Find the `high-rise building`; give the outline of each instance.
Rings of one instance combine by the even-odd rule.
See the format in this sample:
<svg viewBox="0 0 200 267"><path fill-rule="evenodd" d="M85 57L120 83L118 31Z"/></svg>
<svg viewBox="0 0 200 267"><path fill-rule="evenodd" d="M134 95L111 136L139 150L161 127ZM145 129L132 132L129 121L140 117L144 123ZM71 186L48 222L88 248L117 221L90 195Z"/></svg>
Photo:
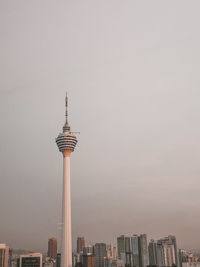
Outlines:
<svg viewBox="0 0 200 267"><path fill-rule="evenodd" d="M0 267L8 267L9 255L9 247L5 244L0 244Z"/></svg>
<svg viewBox="0 0 200 267"><path fill-rule="evenodd" d="M135 267L139 267L140 265L139 247L139 239L138 235L133 235L131 238L131 242L132 258L132 266Z"/></svg>
<svg viewBox="0 0 200 267"><path fill-rule="evenodd" d="M119 236L121 237L117 237L117 244L118 258L122 260L125 258L125 236L123 235Z"/></svg>
<svg viewBox="0 0 200 267"><path fill-rule="evenodd" d="M20 254L19 263L19 267L42 267L42 254L40 253L31 253L33 254L21 255Z"/></svg>
<svg viewBox="0 0 200 267"><path fill-rule="evenodd" d="M85 247L85 238L83 237L78 237L77 240L77 253L83 252L83 248Z"/></svg>
<svg viewBox="0 0 200 267"><path fill-rule="evenodd" d="M146 234L141 234L139 237L139 248L140 262L140 266L143 267L147 267L148 263L148 251L147 242L147 238Z"/></svg>
<svg viewBox="0 0 200 267"><path fill-rule="evenodd" d="M83 255L83 267L95 267L96 265L95 255L93 254L89 254L89 253L85 255Z"/></svg>
<svg viewBox="0 0 200 267"><path fill-rule="evenodd" d="M59 253L57 253L56 260L56 267L61 267L61 254Z"/></svg>
<svg viewBox="0 0 200 267"><path fill-rule="evenodd" d="M9 255L8 266L11 267L12 263L13 250L10 248L9 249Z"/></svg>
<svg viewBox="0 0 200 267"><path fill-rule="evenodd" d="M136 235L130 236L132 237L127 237L123 235L117 238L118 258L119 259L123 261L125 265L125 267L147 267L149 261L148 256L147 238L146 234L141 234L140 236Z"/></svg>
<svg viewBox="0 0 200 267"><path fill-rule="evenodd" d="M55 259L51 258L48 258L48 256L45 260L44 262L43 260L43 267L55 267L56 266L56 262Z"/></svg>
<svg viewBox="0 0 200 267"><path fill-rule="evenodd" d="M117 267L125 267L124 261L119 259L117 259Z"/></svg>
<svg viewBox="0 0 200 267"><path fill-rule="evenodd" d="M83 255L92 254L94 254L94 250L93 246L90 245L83 248Z"/></svg>
<svg viewBox="0 0 200 267"><path fill-rule="evenodd" d="M174 247L175 259L175 265L178 266L179 265L178 256L178 251L177 246L176 237L172 235L169 235L168 238L171 243Z"/></svg>
<svg viewBox="0 0 200 267"><path fill-rule="evenodd" d="M106 257L105 259L104 257L104 267L117 267L117 261L119 260L115 259L114 259Z"/></svg>
<svg viewBox="0 0 200 267"><path fill-rule="evenodd" d="M125 237L125 259L126 257L125 263L125 267L131 267L132 265L132 255L131 246L131 242L130 237Z"/></svg>
<svg viewBox="0 0 200 267"><path fill-rule="evenodd" d="M114 246L110 244L110 245L107 246L107 258L109 258L115 260L117 259L116 248L115 246L114 248Z"/></svg>
<svg viewBox="0 0 200 267"><path fill-rule="evenodd" d="M73 253L73 262L72 260L73 264L73 267L75 266L78 267L76 266L81 266L83 262L83 252L79 253Z"/></svg>
<svg viewBox="0 0 200 267"><path fill-rule="evenodd" d="M163 244L164 256L164 266L171 266L176 265L175 253L174 246L171 244Z"/></svg>
<svg viewBox="0 0 200 267"><path fill-rule="evenodd" d="M182 267L183 260L183 256L181 248L180 250L179 248L178 253L179 267Z"/></svg>
<svg viewBox="0 0 200 267"><path fill-rule="evenodd" d="M158 240L157 243L157 255L158 265L161 266L171 266L175 265L178 266L178 255L177 250L176 237L171 235L170 235L166 237Z"/></svg>
<svg viewBox="0 0 200 267"><path fill-rule="evenodd" d="M96 267L104 267L104 257L106 257L106 244L104 243L96 243L94 247L94 251L96 259Z"/></svg>
<svg viewBox="0 0 200 267"><path fill-rule="evenodd" d="M57 251L57 239L55 238L50 238L48 241L48 257L53 258L51 259L56 259Z"/></svg>
<svg viewBox="0 0 200 267"><path fill-rule="evenodd" d="M58 137L56 138L56 142L60 152L62 152L63 156L63 185L62 208L62 233L61 256L61 267L72 267L72 244L71 221L71 200L70 177L70 158L71 152L73 152L75 148L77 141L77 139L75 135L71 132L67 117L68 117L67 108L68 104L68 100L67 95L65 100L66 106L66 119L65 123L63 127L63 133L60 133Z"/></svg>
<svg viewBox="0 0 200 267"><path fill-rule="evenodd" d="M104 259L104 267L117 267L117 254L116 247L114 247L114 246L110 244L110 245L107 246L107 254L105 258Z"/></svg>
<svg viewBox="0 0 200 267"><path fill-rule="evenodd" d="M159 267L164 266L165 262L164 257L164 252L162 244L157 242L157 264Z"/></svg>
<svg viewBox="0 0 200 267"><path fill-rule="evenodd" d="M148 247L149 257L149 265L158 265L157 258L157 243L152 239L149 243Z"/></svg>

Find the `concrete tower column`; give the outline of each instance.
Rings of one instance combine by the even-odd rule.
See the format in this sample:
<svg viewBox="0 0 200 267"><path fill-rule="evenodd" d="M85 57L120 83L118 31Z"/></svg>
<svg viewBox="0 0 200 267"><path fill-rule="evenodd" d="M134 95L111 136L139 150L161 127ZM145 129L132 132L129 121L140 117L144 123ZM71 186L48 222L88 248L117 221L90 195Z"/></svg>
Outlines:
<svg viewBox="0 0 200 267"><path fill-rule="evenodd" d="M63 186L62 207L62 241L61 262L61 267L72 267L72 244L71 223L71 199L70 178L70 157L71 151L64 151L63 154Z"/></svg>

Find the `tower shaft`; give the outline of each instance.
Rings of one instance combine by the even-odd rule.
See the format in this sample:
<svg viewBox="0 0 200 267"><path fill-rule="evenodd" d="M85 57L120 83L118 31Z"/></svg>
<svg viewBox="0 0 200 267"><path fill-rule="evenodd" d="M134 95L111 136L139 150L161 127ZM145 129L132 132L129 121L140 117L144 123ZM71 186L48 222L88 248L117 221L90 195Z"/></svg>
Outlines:
<svg viewBox="0 0 200 267"><path fill-rule="evenodd" d="M71 200L70 179L70 153L66 153L68 152L66 151L64 152L63 153L63 186L62 207L62 237L61 258L61 267L72 267L72 247L71 226Z"/></svg>

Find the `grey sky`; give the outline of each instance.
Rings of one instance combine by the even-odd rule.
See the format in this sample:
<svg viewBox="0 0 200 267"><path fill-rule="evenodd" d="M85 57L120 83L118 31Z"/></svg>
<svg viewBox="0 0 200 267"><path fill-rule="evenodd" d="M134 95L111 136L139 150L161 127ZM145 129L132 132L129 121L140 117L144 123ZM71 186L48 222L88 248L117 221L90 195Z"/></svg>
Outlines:
<svg viewBox="0 0 200 267"><path fill-rule="evenodd" d="M47 239L52 236L59 237L59 227L61 207L62 165L62 157L55 144L55 138L60 132L64 122L64 100L66 89L69 95L69 119L72 130L81 132L78 145L72 156L72 194L73 236L75 241L77 235L85 236L87 243L96 241L115 242L115 237L120 234L147 233L149 237L157 238L169 234L176 234L179 247L200 247L198 235L200 227L199 207L200 203L199 187L200 165L200 125L199 120L200 74L199 1L137 1L129 0L91 1L13 0L1 0L0 5L0 28L1 32L0 67L1 74L0 85L0 139L0 176L1 180L0 193L0 242L5 242L13 247L47 251Z"/></svg>

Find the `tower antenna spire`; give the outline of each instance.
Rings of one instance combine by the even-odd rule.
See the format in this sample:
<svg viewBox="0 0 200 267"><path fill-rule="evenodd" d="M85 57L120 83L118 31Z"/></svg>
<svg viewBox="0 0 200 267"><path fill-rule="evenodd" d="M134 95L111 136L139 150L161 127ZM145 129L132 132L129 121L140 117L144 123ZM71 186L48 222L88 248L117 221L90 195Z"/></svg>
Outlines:
<svg viewBox="0 0 200 267"><path fill-rule="evenodd" d="M65 103L66 109L66 113L65 114L66 118L65 125L63 127L63 133L68 131L69 133L70 131L70 127L68 123L68 98L67 93L66 91Z"/></svg>

